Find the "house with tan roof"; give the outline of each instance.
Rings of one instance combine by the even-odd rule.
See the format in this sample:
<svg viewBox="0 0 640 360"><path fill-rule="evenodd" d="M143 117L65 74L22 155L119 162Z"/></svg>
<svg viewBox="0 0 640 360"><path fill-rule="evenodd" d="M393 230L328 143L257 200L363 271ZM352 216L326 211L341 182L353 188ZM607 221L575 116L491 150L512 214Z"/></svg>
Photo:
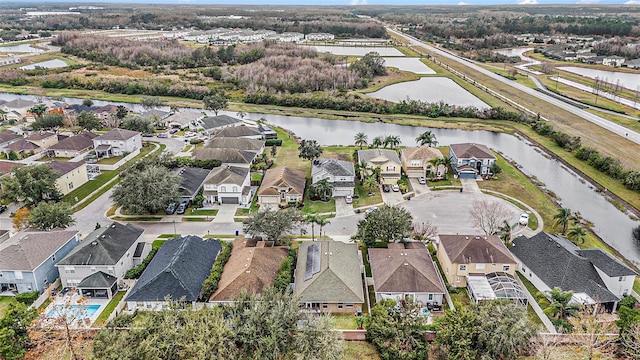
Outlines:
<svg viewBox="0 0 640 360"><path fill-rule="evenodd" d="M304 192L306 184L306 175L304 170L287 167L279 167L266 170L261 185L257 192L259 204L286 204L294 202L302 202L304 198Z"/></svg>
<svg viewBox="0 0 640 360"><path fill-rule="evenodd" d="M409 147L400 150L400 158L402 163L402 167L409 178L429 177L432 172L434 176L443 176L446 172L446 166L439 164L434 165L429 161L436 159L442 159L443 155L438 149L425 146L419 146L417 147Z"/></svg>
<svg viewBox="0 0 640 360"><path fill-rule="evenodd" d="M64 195L81 186L88 181L88 173L86 165L84 162L75 162L51 161L47 163L58 176L56 179L56 186L61 192Z"/></svg>
<svg viewBox="0 0 640 360"><path fill-rule="evenodd" d="M12 237L0 244L0 292L9 291L15 293L35 291L42 292L46 287L57 279L59 275L55 265L75 248L79 241L78 232L74 230L63 230L41 231L33 229L28 229L19 232Z"/></svg>
<svg viewBox="0 0 640 360"><path fill-rule="evenodd" d="M294 295L299 297L304 308L312 311L336 313L348 313L353 314L362 309L365 300L363 287L362 270L356 244L333 241L318 241L314 242L302 242L298 250L297 266L294 275Z"/></svg>
<svg viewBox="0 0 640 360"><path fill-rule="evenodd" d="M496 158L488 147L482 144L468 143L463 143L461 144L451 144L450 148L451 166L459 178L469 178L474 179L479 175L491 175L491 168L496 161Z"/></svg>
<svg viewBox="0 0 640 360"><path fill-rule="evenodd" d="M230 257L225 266L216 291L210 298L208 302L215 303L226 303L237 298L241 291L245 290L249 293L261 293L265 287L273 286L283 260L288 256L288 247L279 246L273 247L265 247L266 242L249 239L238 239L233 242L233 249Z"/></svg>
<svg viewBox="0 0 640 360"><path fill-rule="evenodd" d="M421 306L441 308L446 290L444 283L425 245L421 242L409 242L405 243L390 243L387 248L372 248L368 250L368 254L372 275L376 301L387 299L399 300L409 300L417 303Z"/></svg>
<svg viewBox="0 0 640 360"><path fill-rule="evenodd" d="M41 131L34 132L6 146L3 151L8 155L12 150L22 156L26 156L39 153L58 142L58 136L55 132Z"/></svg>
<svg viewBox="0 0 640 360"><path fill-rule="evenodd" d="M248 167L232 166L227 164L212 169L203 184L203 195L207 203L247 205L251 203L253 196L253 192L250 183L250 171Z"/></svg>
<svg viewBox="0 0 640 360"><path fill-rule="evenodd" d="M142 137L140 132L117 128L113 128L108 132L92 139L94 148L98 158L108 158L114 156L124 156L125 153L131 153L138 151L142 148Z"/></svg>
<svg viewBox="0 0 640 360"><path fill-rule="evenodd" d="M366 150L359 150L357 151L359 163L366 162L368 168L381 168L381 183L386 184L396 184L401 177L401 162L395 150L383 149L368 149ZM362 175L365 172L361 172Z"/></svg>
<svg viewBox="0 0 640 360"><path fill-rule="evenodd" d="M61 140L47 149L50 157L74 158L93 149L93 139L99 136L89 131L81 131L80 133Z"/></svg>

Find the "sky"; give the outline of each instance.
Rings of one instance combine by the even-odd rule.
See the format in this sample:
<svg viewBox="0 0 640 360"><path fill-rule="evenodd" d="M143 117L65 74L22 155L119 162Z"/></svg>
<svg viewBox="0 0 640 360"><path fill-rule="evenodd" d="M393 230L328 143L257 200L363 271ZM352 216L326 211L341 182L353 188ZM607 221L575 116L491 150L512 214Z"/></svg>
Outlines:
<svg viewBox="0 0 640 360"><path fill-rule="evenodd" d="M525 5L548 4L629 4L640 5L640 0L320 0L213 0L110 0L106 1L96 0L87 1L77 0L51 0L47 2L82 3L147 3L152 4L156 3L171 4L212 4L241 5L245 4L256 5L320 5L329 6L342 5L340 6L351 5L355 6L362 5L457 5L461 6L468 5L515 5L520 4ZM38 2L42 2L42 0L17 0L18 3Z"/></svg>

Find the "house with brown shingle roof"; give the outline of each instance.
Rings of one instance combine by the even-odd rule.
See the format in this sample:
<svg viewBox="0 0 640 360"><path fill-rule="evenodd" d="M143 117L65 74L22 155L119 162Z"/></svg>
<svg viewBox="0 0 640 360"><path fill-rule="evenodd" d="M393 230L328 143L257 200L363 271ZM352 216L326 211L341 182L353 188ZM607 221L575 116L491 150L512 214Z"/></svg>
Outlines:
<svg viewBox="0 0 640 360"><path fill-rule="evenodd" d="M488 147L482 144L468 143L464 143L460 144L451 144L450 148L451 166L459 178L469 178L473 179L477 177L477 175L491 175L491 167L496 162L496 158Z"/></svg>
<svg viewBox="0 0 640 360"><path fill-rule="evenodd" d="M38 153L57 143L58 141L58 135L53 132L43 131L33 132L33 133L6 146L3 150L8 157L9 152L13 151L23 156Z"/></svg>
<svg viewBox="0 0 640 360"><path fill-rule="evenodd" d="M250 183L250 170L246 167L223 165L211 170L203 184L203 195L208 203L215 203L222 204L229 203L234 204L247 205L251 203L253 196L253 192Z"/></svg>
<svg viewBox="0 0 640 360"><path fill-rule="evenodd" d="M55 265L70 252L79 242L78 232L74 230L62 230L42 231L28 229L22 231L0 244L0 292L9 291L16 293L35 291L41 292L59 276L58 271Z"/></svg>
<svg viewBox="0 0 640 360"><path fill-rule="evenodd" d="M82 132L59 141L58 143L53 145L48 148L49 156L54 157L72 158L80 155L93 149L93 139L99 136L89 131L82 131Z"/></svg>
<svg viewBox="0 0 640 360"><path fill-rule="evenodd" d="M17 167L26 166L25 165L21 163L17 163L12 161L8 161L0 160L0 177L9 174L13 169L13 168Z"/></svg>
<svg viewBox="0 0 640 360"><path fill-rule="evenodd" d="M381 168L381 183L386 184L396 184L401 177L401 162L395 150L383 149L368 149L366 150L358 150L357 153L359 163L366 162L368 168ZM361 176L364 176L365 172L361 172Z"/></svg>
<svg viewBox="0 0 640 360"><path fill-rule="evenodd" d="M514 276L516 267L516 260L498 236L492 235L439 235L440 240L438 246L437 257L440 264L450 285L456 287L466 287L468 276L483 275L496 272L502 272Z"/></svg>
<svg viewBox="0 0 640 360"><path fill-rule="evenodd" d="M259 204L286 204L292 202L302 202L304 197L304 192L306 184L306 175L304 170L285 167L277 167L279 168L268 169L265 173L260 187L257 192Z"/></svg>
<svg viewBox="0 0 640 360"><path fill-rule="evenodd" d="M446 289L444 283L425 245L420 242L409 242L405 243L390 243L387 248L372 248L368 250L369 262L370 262L376 301L380 301L384 299L409 300L416 302L422 306L442 306Z"/></svg>
<svg viewBox="0 0 640 360"><path fill-rule="evenodd" d="M233 249L230 257L224 268L222 275L220 279L217 291L210 297L209 302L216 303L223 303L231 301L237 297L243 289L250 293L261 293L264 288L273 285L280 268L282 262L287 256L288 252L288 248L283 246L271 247L265 247L265 241L257 241L250 239L239 239L233 242Z"/></svg>
<svg viewBox="0 0 640 360"><path fill-rule="evenodd" d="M0 132L0 149L4 149L4 147L22 139L22 136L10 130L7 130Z"/></svg>
<svg viewBox="0 0 640 360"><path fill-rule="evenodd" d="M417 147L410 147L400 150L400 158L402 163L402 167L408 177L413 178L426 177L430 177L429 174L432 173L436 176L440 176L446 174L446 167L440 164L436 165L431 164L430 160L443 158L442 154L438 149L425 146L421 146Z"/></svg>

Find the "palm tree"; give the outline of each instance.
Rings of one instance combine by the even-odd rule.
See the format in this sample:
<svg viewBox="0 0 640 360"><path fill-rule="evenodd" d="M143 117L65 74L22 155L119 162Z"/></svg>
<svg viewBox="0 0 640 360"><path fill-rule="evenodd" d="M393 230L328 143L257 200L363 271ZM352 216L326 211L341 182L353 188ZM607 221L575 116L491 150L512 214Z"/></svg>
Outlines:
<svg viewBox="0 0 640 360"><path fill-rule="evenodd" d="M581 226L576 224L574 224L569 230L567 234L567 238L573 242L575 243L582 244L584 243L586 235L587 234L585 229Z"/></svg>
<svg viewBox="0 0 640 360"><path fill-rule="evenodd" d="M35 105L27 111L33 114L37 116L35 117L40 117L46 112L47 108L48 107L44 104L37 104L39 105Z"/></svg>
<svg viewBox="0 0 640 360"><path fill-rule="evenodd" d="M320 199L324 201L328 201L326 200L331 197L332 191L332 187L331 183L329 183L327 179L323 179L319 181L314 185L314 186L316 193L319 194Z"/></svg>
<svg viewBox="0 0 640 360"><path fill-rule="evenodd" d="M432 165L433 171L433 173L437 175L438 166L441 165L442 159L437 157L435 158L433 158L428 161L429 164Z"/></svg>
<svg viewBox="0 0 640 360"><path fill-rule="evenodd" d="M363 184L364 189L369 193L372 193L375 188L377 188L378 184L374 176L368 176L365 180Z"/></svg>
<svg viewBox="0 0 640 360"><path fill-rule="evenodd" d="M315 224L318 224L319 218L318 214L314 213L309 213L311 214L307 214L304 220L306 223L310 223L311 224L312 234L312 241L316 241L315 240L314 234Z"/></svg>
<svg viewBox="0 0 640 360"><path fill-rule="evenodd" d="M372 142L372 146L375 148L378 148L383 145L384 141L384 140L382 136L378 136L374 138Z"/></svg>
<svg viewBox="0 0 640 360"><path fill-rule="evenodd" d="M381 174L382 171L380 167L378 166L374 168L372 168L370 169L371 173L371 177L373 177L374 178L376 182L380 182Z"/></svg>
<svg viewBox="0 0 640 360"><path fill-rule="evenodd" d="M572 214L571 209L567 208L561 208L555 216L554 214L553 220L554 218L553 224L554 228L561 227L562 231L561 233L564 234L566 233L569 222L570 224Z"/></svg>
<svg viewBox="0 0 640 360"><path fill-rule="evenodd" d="M7 119L6 114L7 116L7 112L2 109L0 109L0 121L5 121Z"/></svg>
<svg viewBox="0 0 640 360"><path fill-rule="evenodd" d="M325 226L331 223L326 217L319 217L317 221L317 225L318 224L320 228L319 231L319 237L322 238L322 235L324 226Z"/></svg>
<svg viewBox="0 0 640 360"><path fill-rule="evenodd" d="M512 229L507 220L504 220L502 226L498 229L498 233L500 238L506 246L510 246L511 244L511 231Z"/></svg>
<svg viewBox="0 0 640 360"><path fill-rule="evenodd" d="M573 291L563 291L560 287L556 287L551 290L548 290L543 293L546 298L547 304L540 304L544 306L543 312L557 320L564 320L568 317L576 313L580 308L580 304L570 304L573 295Z"/></svg>
<svg viewBox="0 0 640 360"><path fill-rule="evenodd" d="M368 137L365 133L361 132L358 132L354 137L354 143L355 145L360 147L360 149L361 149L368 144Z"/></svg>
<svg viewBox="0 0 640 360"><path fill-rule="evenodd" d="M444 166L444 172L445 174L448 173L448 169L452 166L452 161L453 163L452 157L442 157L441 160L440 164Z"/></svg>
<svg viewBox="0 0 640 360"><path fill-rule="evenodd" d="M415 139L418 144L422 146L427 145L430 147L433 146L437 146L438 142L435 135L432 131L428 130L421 134Z"/></svg>
<svg viewBox="0 0 640 360"><path fill-rule="evenodd" d="M386 145L390 145L391 149L393 149L401 143L401 140L399 136L395 135L390 135L386 137L385 138L383 142L385 148L388 146Z"/></svg>

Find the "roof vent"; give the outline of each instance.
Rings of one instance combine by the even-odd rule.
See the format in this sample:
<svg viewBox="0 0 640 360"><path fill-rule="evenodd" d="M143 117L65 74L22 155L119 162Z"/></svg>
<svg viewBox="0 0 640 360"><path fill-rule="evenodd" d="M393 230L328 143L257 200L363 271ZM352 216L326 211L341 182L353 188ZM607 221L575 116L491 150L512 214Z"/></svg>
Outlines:
<svg viewBox="0 0 640 360"><path fill-rule="evenodd" d="M475 236L476 241L477 240L480 240L482 238L479 236Z"/></svg>
<svg viewBox="0 0 640 360"><path fill-rule="evenodd" d="M466 238L464 239L469 240L469 237L467 236L464 237Z"/></svg>
<svg viewBox="0 0 640 360"><path fill-rule="evenodd" d="M115 228L116 227L115 223L111 225L111 228Z"/></svg>
<svg viewBox="0 0 640 360"><path fill-rule="evenodd" d="M406 266L410 265L406 262L402 265Z"/></svg>

